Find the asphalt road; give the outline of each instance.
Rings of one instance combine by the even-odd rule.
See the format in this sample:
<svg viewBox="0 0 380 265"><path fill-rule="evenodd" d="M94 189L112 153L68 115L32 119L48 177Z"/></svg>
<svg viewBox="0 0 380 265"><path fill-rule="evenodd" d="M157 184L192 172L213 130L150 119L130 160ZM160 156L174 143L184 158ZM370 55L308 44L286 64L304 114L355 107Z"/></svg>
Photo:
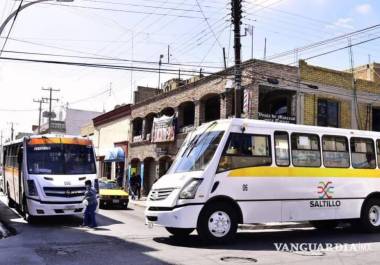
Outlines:
<svg viewBox="0 0 380 265"><path fill-rule="evenodd" d="M6 199L0 195L0 218L4 220L17 231L16 235L0 240L0 264L10 264L14 265L25 264L70 264L92 265L131 264L135 265L144 264L274 264L380 264L380 234L364 234L347 229L339 229L328 232L322 232L309 228L304 228L273 230L248 230L240 231L236 240L227 245L207 245L200 241L195 232L186 240L179 241L169 236L165 229L157 227L150 229L144 225L143 210L140 206L133 206L128 210L100 210L97 216L99 226L97 230L78 227L82 221L80 216L61 217L41 219L38 225L28 225L19 215L5 206ZM319 249L329 244L347 244L328 251ZM289 251L281 244L286 242L288 247L300 246L299 251ZM310 243L310 245L300 245L300 243ZM277 252L276 247L283 250Z"/></svg>

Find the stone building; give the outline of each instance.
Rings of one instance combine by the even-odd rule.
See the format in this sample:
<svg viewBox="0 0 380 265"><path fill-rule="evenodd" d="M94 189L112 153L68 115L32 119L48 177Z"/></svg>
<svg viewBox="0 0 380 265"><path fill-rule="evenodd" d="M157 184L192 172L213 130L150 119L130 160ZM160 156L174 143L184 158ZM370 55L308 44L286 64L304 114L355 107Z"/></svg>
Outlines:
<svg viewBox="0 0 380 265"><path fill-rule="evenodd" d="M298 67L285 65L259 60L249 60L242 64L242 85L244 92L242 99L242 117L274 121L313 125L374 130L380 130L380 104L376 101L380 94L380 81L376 78L378 71L377 64L365 69L376 73L365 73L361 67L354 70L356 79L354 87L352 73L334 70L310 65L301 60ZM194 82L179 80L181 84L177 86L170 83L173 88L131 105L131 126L128 159L130 171L138 173L142 176L144 192L148 192L155 179L165 174L187 133L203 123L218 119L228 118L234 116L234 106L232 86L233 75L233 69L229 68L220 72L205 77L194 79ZM167 141L152 141L152 129L155 117L174 117L175 125L175 137Z"/></svg>

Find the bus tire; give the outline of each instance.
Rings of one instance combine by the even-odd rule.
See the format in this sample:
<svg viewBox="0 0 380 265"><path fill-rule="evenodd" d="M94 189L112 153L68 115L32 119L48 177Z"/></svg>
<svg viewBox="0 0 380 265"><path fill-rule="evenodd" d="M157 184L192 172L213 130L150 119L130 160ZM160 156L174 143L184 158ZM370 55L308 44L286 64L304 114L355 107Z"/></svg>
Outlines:
<svg viewBox="0 0 380 265"><path fill-rule="evenodd" d="M366 200L363 206L361 214L360 223L362 228L365 232L369 232L373 233L376 232L380 232L380 199L376 198L371 198L367 200Z"/></svg>
<svg viewBox="0 0 380 265"><path fill-rule="evenodd" d="M7 195L8 203L8 207L13 208L15 208L15 204L13 200L11 199L9 189L10 191L9 187L9 183L7 183Z"/></svg>
<svg viewBox="0 0 380 265"><path fill-rule="evenodd" d="M315 228L319 230L331 230L335 229L338 225L338 221L334 220L320 220L316 221L310 221L309 223Z"/></svg>
<svg viewBox="0 0 380 265"><path fill-rule="evenodd" d="M237 231L238 223L238 218L236 209L230 204L225 202L218 202L206 205L202 210L198 219L197 227L197 231L199 235L203 240L207 242L222 243L231 242L235 236Z"/></svg>
<svg viewBox="0 0 380 265"><path fill-rule="evenodd" d="M190 235L194 230L193 228L181 228L165 227L167 231L175 237L179 237L178 238L182 237L186 237Z"/></svg>
<svg viewBox="0 0 380 265"><path fill-rule="evenodd" d="M26 199L24 195L22 202L22 212L24 220L26 221L30 224L34 223L35 221L35 216L31 215L29 212Z"/></svg>

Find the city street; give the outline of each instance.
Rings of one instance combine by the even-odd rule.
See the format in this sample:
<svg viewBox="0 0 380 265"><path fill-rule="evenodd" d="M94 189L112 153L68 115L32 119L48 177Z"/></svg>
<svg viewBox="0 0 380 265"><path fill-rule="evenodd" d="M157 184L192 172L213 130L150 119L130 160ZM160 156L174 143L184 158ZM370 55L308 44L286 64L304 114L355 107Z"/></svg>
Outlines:
<svg viewBox="0 0 380 265"><path fill-rule="evenodd" d="M144 207L133 205L127 210L114 209L110 210L100 210L98 217L99 228L95 230L86 228L80 228L81 220L80 216L46 218L41 220L39 224L29 225L12 210L7 207L5 197L1 195L0 206L0 218L17 231L16 235L0 240L0 264L128 264L329 264L378 264L380 245L380 236L376 234L362 234L346 229L342 229L329 232L319 232L311 228L305 228L274 230L241 230L235 242L228 245L207 245L199 241L195 232L188 240L179 241L169 236L165 229L156 227L151 229L144 225L143 213ZM337 244L347 244L348 248L329 251L315 249L310 251L277 251L275 244L288 243ZM353 246L358 246L355 252Z"/></svg>

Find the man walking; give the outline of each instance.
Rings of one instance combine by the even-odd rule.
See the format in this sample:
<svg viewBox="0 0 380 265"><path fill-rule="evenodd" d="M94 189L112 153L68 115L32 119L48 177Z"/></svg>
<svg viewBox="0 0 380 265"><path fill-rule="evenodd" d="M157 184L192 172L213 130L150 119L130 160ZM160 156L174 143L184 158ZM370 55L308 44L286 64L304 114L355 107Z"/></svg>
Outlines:
<svg viewBox="0 0 380 265"><path fill-rule="evenodd" d="M98 203L97 202L97 195L96 191L92 186L91 180L86 180L85 182L86 190L85 194L84 203L86 206L84 214L83 226L87 226L93 228L97 227L96 219L95 216L95 212L97 208Z"/></svg>

